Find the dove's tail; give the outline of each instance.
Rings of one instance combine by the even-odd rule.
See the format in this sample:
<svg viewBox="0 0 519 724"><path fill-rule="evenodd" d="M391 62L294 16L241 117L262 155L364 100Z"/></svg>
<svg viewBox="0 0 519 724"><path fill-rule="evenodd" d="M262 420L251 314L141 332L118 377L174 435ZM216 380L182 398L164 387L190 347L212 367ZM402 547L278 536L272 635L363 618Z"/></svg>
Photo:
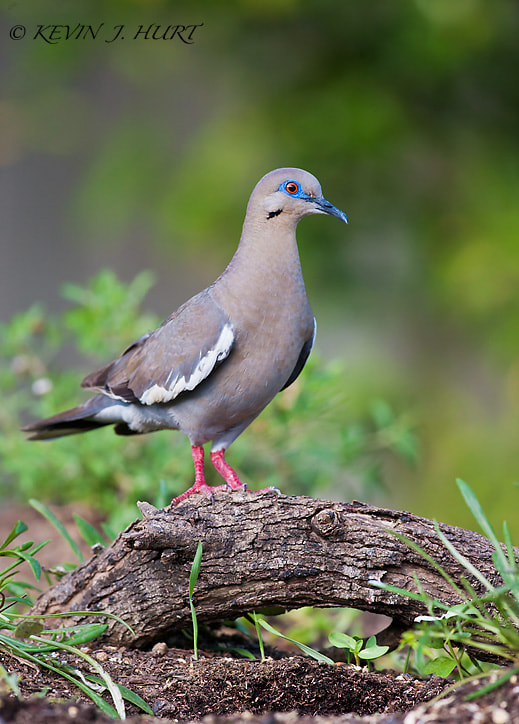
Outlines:
<svg viewBox="0 0 519 724"><path fill-rule="evenodd" d="M23 432L29 433L27 440L45 440L84 432L102 427L109 424L113 424L116 420L105 420L99 419L99 413L113 405L114 401L104 395L100 394L73 408L48 418L30 424L22 428Z"/></svg>

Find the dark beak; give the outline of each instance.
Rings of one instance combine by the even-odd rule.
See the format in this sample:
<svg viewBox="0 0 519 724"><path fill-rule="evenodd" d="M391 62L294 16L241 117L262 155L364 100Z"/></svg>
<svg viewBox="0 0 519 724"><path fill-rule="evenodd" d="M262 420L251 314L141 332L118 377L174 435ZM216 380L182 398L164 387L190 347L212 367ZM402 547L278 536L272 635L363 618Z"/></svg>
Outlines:
<svg viewBox="0 0 519 724"><path fill-rule="evenodd" d="M348 219L345 213L338 209L322 197L318 198L309 199L320 213L326 214L334 216L340 220L347 224L348 223Z"/></svg>

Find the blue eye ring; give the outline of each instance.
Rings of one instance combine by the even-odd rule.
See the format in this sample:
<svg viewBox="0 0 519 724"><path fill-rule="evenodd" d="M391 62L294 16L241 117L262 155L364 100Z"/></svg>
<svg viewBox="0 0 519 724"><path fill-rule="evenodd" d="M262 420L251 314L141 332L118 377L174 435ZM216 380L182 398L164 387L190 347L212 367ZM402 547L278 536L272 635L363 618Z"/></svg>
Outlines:
<svg viewBox="0 0 519 724"><path fill-rule="evenodd" d="M312 195L305 193L302 188L300 183L292 179L288 179L279 185L278 190L284 193L293 198L308 200L312 198Z"/></svg>

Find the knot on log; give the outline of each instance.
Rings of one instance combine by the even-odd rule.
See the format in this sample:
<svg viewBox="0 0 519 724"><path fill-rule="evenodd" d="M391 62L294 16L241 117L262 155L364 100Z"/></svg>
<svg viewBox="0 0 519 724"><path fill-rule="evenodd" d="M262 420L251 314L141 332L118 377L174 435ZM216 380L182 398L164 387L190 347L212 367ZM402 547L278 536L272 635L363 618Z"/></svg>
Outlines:
<svg viewBox="0 0 519 724"><path fill-rule="evenodd" d="M158 510L156 516L137 521L121 534L121 539L126 547L135 550L150 550L160 552L169 552L169 558L173 557L178 560L193 557L197 546L197 542L191 521L180 518L175 519Z"/></svg>
<svg viewBox="0 0 519 724"><path fill-rule="evenodd" d="M341 539L344 534L344 529L342 517L339 513L331 508L327 508L316 513L313 517L311 523L313 530L320 536L324 538L338 537L340 535Z"/></svg>

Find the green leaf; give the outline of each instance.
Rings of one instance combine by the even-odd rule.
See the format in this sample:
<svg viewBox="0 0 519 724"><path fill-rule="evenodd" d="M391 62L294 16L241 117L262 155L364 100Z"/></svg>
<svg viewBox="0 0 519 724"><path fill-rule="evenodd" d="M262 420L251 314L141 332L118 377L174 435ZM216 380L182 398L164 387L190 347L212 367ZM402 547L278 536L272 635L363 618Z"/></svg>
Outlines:
<svg viewBox="0 0 519 724"><path fill-rule="evenodd" d="M94 640L107 630L108 626L107 624L94 623L96 624L87 624L81 627L67 639L66 643L71 646L78 646Z"/></svg>
<svg viewBox="0 0 519 724"><path fill-rule="evenodd" d="M425 667L423 673L427 675L431 674L435 674L444 678L448 677L452 672L456 666L456 662L453 658L440 656L428 662Z"/></svg>
<svg viewBox="0 0 519 724"><path fill-rule="evenodd" d="M104 684L109 691L120 719L125 719L125 712L124 703L120 692L108 673L101 666L97 661L77 647L71 646L63 642L54 641L53 643L57 649L66 651L82 658L96 671L103 680ZM46 644L45 638L34 636L33 639L41 643Z"/></svg>
<svg viewBox="0 0 519 724"><path fill-rule="evenodd" d="M190 573L189 582L189 596L192 597L193 595L194 588L198 578L200 570L202 555L202 543L203 542L199 541L191 569Z"/></svg>
<svg viewBox="0 0 519 724"><path fill-rule="evenodd" d="M375 659L385 654L389 650L389 646L386 645L382 646L377 644L367 647L359 652L359 657L363 659Z"/></svg>
<svg viewBox="0 0 519 724"><path fill-rule="evenodd" d="M41 566L39 562L32 555L28 554L21 554L21 557L28 562L30 566L34 576L39 581L41 574Z"/></svg>
<svg viewBox="0 0 519 724"><path fill-rule="evenodd" d="M344 633L338 632L332 632L328 638L330 643L334 646L340 648L344 648L349 650L353 652L356 648L357 640L350 636Z"/></svg>
<svg viewBox="0 0 519 724"><path fill-rule="evenodd" d="M263 662L265 659L265 654L263 638L261 632L260 623L260 619L256 611L252 611L252 619L254 623L260 649L260 655Z"/></svg>
<svg viewBox="0 0 519 724"><path fill-rule="evenodd" d="M503 536L508 556L508 562L510 567L515 567L516 565L514 551L513 543L511 537L510 531L508 525L506 521L503 521Z"/></svg>
<svg viewBox="0 0 519 724"><path fill-rule="evenodd" d="M492 691L501 686L509 680L513 676L519 674L519 666L515 666L507 671L504 675L500 677L496 680L468 694L464 698L464 700L469 701L480 697Z"/></svg>
<svg viewBox="0 0 519 724"><path fill-rule="evenodd" d="M74 512L73 517L75 522L81 535L87 544L91 547L99 543L105 546L107 542L94 526Z"/></svg>
<svg viewBox="0 0 519 724"><path fill-rule="evenodd" d="M123 698L127 701L133 704L149 715L153 716L153 711L147 702L135 692L120 684L116 684ZM94 675L86 675L85 678L89 681L104 686L105 684L102 678Z"/></svg>
<svg viewBox="0 0 519 724"><path fill-rule="evenodd" d="M411 432L408 431L402 434L393 442L394 449L398 451L407 462L417 463L419 454L418 453L418 442L416 436Z"/></svg>
<svg viewBox="0 0 519 724"><path fill-rule="evenodd" d="M388 427L394 420L394 414L389 404L385 400L377 399L370 404L370 411L373 419L378 428Z"/></svg>
<svg viewBox="0 0 519 724"><path fill-rule="evenodd" d="M53 672L65 678L75 685L89 697L102 712L113 719L118 719L118 714L113 706L107 703L100 695L78 678L70 673L67 667L56 662L52 663L46 658L34 655L26 651L15 649L16 655L24 659Z"/></svg>
<svg viewBox="0 0 519 724"><path fill-rule="evenodd" d="M46 505L35 499L31 498L28 503L51 523L67 542L74 553L80 562L84 563L84 558L78 546L59 519L55 515Z"/></svg>
<svg viewBox="0 0 519 724"><path fill-rule="evenodd" d="M508 568L507 559L500 543L477 498L468 484L461 479L457 479L457 484L467 505L486 536L490 539L495 549L497 561L497 567L502 576L505 576Z"/></svg>
<svg viewBox="0 0 519 724"><path fill-rule="evenodd" d="M199 541L193 562L191 568L189 580L188 595L189 593L189 602L192 620L193 632L193 636L194 656L195 660L198 660L198 625L195 607L193 601L193 593L199 574L202 556L202 542Z"/></svg>
<svg viewBox="0 0 519 724"><path fill-rule="evenodd" d="M105 535L109 541L114 541L117 535L116 531L109 525L105 522L103 522L102 524L101 522L101 527Z"/></svg>
<svg viewBox="0 0 519 724"><path fill-rule="evenodd" d="M28 526L22 521L19 519L4 541L0 546L0 551L5 548L17 537L24 532L28 530Z"/></svg>
<svg viewBox="0 0 519 724"><path fill-rule="evenodd" d="M434 523L437 534L443 544L460 564L472 575L484 585L489 591L493 591L493 586L479 570L462 554L458 551L442 532L436 520Z"/></svg>
<svg viewBox="0 0 519 724"><path fill-rule="evenodd" d="M273 627L267 622L261 619L258 619L259 624L264 628L275 635L296 645L305 653L317 660L325 662L333 665L334 661L328 657L312 648L307 646L304 644L284 635Z"/></svg>
<svg viewBox="0 0 519 724"><path fill-rule="evenodd" d="M256 658L252 652L246 649L237 647L235 647L231 649L231 650L239 654L245 658L253 660Z"/></svg>
<svg viewBox="0 0 519 724"><path fill-rule="evenodd" d="M39 635L43 630L43 626L40 621L34 620L24 620L19 624L18 624L14 632L15 637L19 639L24 639L28 638L33 635Z"/></svg>
<svg viewBox="0 0 519 724"><path fill-rule="evenodd" d="M33 545L33 541L27 541L16 548L20 552L24 552L30 549Z"/></svg>

